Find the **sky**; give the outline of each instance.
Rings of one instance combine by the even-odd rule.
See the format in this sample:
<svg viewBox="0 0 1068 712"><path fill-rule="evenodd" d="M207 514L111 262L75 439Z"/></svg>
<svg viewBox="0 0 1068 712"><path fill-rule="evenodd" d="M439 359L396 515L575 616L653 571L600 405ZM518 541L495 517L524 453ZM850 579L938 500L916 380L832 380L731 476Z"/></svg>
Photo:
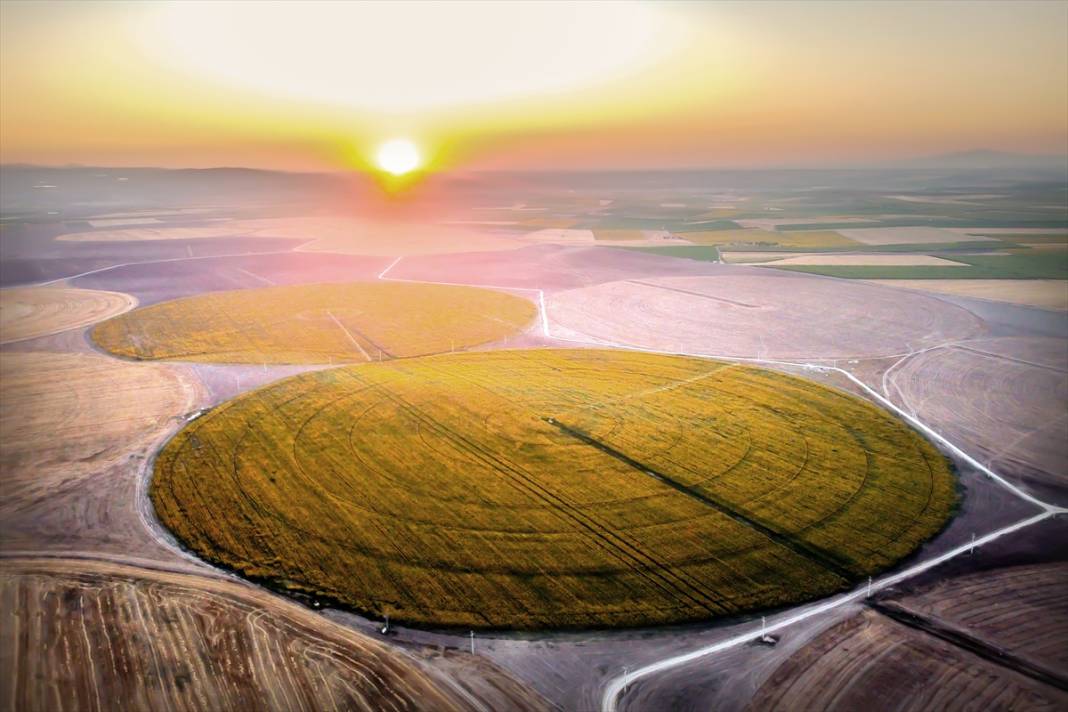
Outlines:
<svg viewBox="0 0 1068 712"><path fill-rule="evenodd" d="M1068 154L1068 2L919 2L597 3L537 2L489 3L25 2L0 1L0 163L179 166L241 166L290 170L369 169L382 142L402 137L415 143L429 169L556 170L847 165L978 149L1041 154Z"/></svg>

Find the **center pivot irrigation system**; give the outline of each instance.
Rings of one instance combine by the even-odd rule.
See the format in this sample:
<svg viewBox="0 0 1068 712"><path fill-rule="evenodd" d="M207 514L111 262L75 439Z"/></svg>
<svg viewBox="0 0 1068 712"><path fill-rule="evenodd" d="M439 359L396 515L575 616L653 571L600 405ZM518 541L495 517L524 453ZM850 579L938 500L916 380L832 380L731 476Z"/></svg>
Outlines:
<svg viewBox="0 0 1068 712"><path fill-rule="evenodd" d="M634 670L624 667L622 673L609 681L603 692L601 703L601 712L616 712L621 697L636 681L757 640L768 640L770 635L793 625L870 596L876 592L916 576L959 556L972 553L974 549L1058 515L1068 513L1068 509L1040 500L1013 484L926 424L891 401L888 394L879 393L847 370L834 365L718 355L706 353L650 349L593 338L579 339L552 335L542 289L404 279L386 276L403 259L399 256L378 275L380 280L478 287L536 293L541 335L550 340L660 354L685 356L795 368L814 372L839 374L857 386L878 403L901 418L954 455L978 470L1014 495L1039 509L1037 514L978 537L973 534L969 542L895 573L869 580L853 591L835 596L816 604L806 604L781 614L769 624L764 616L757 628L683 654L668 657ZM948 345L944 344L902 355L892 368L917 353Z"/></svg>

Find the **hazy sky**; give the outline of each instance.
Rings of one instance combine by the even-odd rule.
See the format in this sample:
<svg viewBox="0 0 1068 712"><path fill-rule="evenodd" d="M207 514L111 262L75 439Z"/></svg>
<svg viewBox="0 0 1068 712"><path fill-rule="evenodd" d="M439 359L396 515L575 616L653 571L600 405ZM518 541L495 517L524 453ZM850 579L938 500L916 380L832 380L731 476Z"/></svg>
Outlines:
<svg viewBox="0 0 1068 712"><path fill-rule="evenodd" d="M412 139L437 166L464 168L587 168L792 165L878 160L980 148L1036 153L1068 152L1068 2L944 3L507 3L168 3L4 2L0 6L0 161L13 162L188 166L240 165L289 169L362 167L380 142L398 135Z"/></svg>

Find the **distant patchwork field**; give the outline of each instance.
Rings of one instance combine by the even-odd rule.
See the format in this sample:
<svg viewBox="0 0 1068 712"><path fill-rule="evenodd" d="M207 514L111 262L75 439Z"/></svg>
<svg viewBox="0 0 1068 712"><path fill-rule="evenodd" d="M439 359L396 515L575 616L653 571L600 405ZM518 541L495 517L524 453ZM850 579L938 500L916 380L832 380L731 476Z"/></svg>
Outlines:
<svg viewBox="0 0 1068 712"><path fill-rule="evenodd" d="M797 265L843 265L866 266L926 266L967 267L967 264L939 257L927 255L893 254L842 254L824 253L822 254L801 254L781 257L768 262L766 266Z"/></svg>
<svg viewBox="0 0 1068 712"><path fill-rule="evenodd" d="M955 296L970 297L1018 304L1048 309L1068 310L1068 281L1058 280L966 279L962 280L942 279L884 279L871 282L893 287L899 287Z"/></svg>
<svg viewBox="0 0 1068 712"><path fill-rule="evenodd" d="M947 462L930 444L892 416L855 397L783 374L704 360L615 351L494 351L403 360L303 374L239 397L191 423L163 449L150 492L159 516L183 543L207 559L278 587L334 601L370 614L425 625L502 628L629 626L699 620L801 601L837 591L893 564L942 527L957 499Z"/></svg>

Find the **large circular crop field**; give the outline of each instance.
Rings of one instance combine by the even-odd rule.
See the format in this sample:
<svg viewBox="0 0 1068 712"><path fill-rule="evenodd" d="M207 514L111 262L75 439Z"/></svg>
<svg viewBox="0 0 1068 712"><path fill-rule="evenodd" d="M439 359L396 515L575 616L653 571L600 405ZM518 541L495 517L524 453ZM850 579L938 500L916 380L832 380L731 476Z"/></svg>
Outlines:
<svg viewBox="0 0 1068 712"><path fill-rule="evenodd" d="M302 285L208 293L170 301L138 309L98 325L91 334L97 345L115 354L136 359L159 359L237 363L314 363L375 361L445 352L491 342L513 335L531 323L538 311L527 299L487 289L441 285L369 282L363 283Z"/></svg>
<svg viewBox="0 0 1068 712"><path fill-rule="evenodd" d="M151 494L160 517L184 543L208 559L280 588L304 592L375 615L422 625L515 628L628 626L698 620L805 600L845 588L907 555L944 525L956 501L954 481L945 458L906 425L857 397L780 373L700 359L601 350L527 350L436 356L301 374L238 398L193 421L158 456Z"/></svg>

